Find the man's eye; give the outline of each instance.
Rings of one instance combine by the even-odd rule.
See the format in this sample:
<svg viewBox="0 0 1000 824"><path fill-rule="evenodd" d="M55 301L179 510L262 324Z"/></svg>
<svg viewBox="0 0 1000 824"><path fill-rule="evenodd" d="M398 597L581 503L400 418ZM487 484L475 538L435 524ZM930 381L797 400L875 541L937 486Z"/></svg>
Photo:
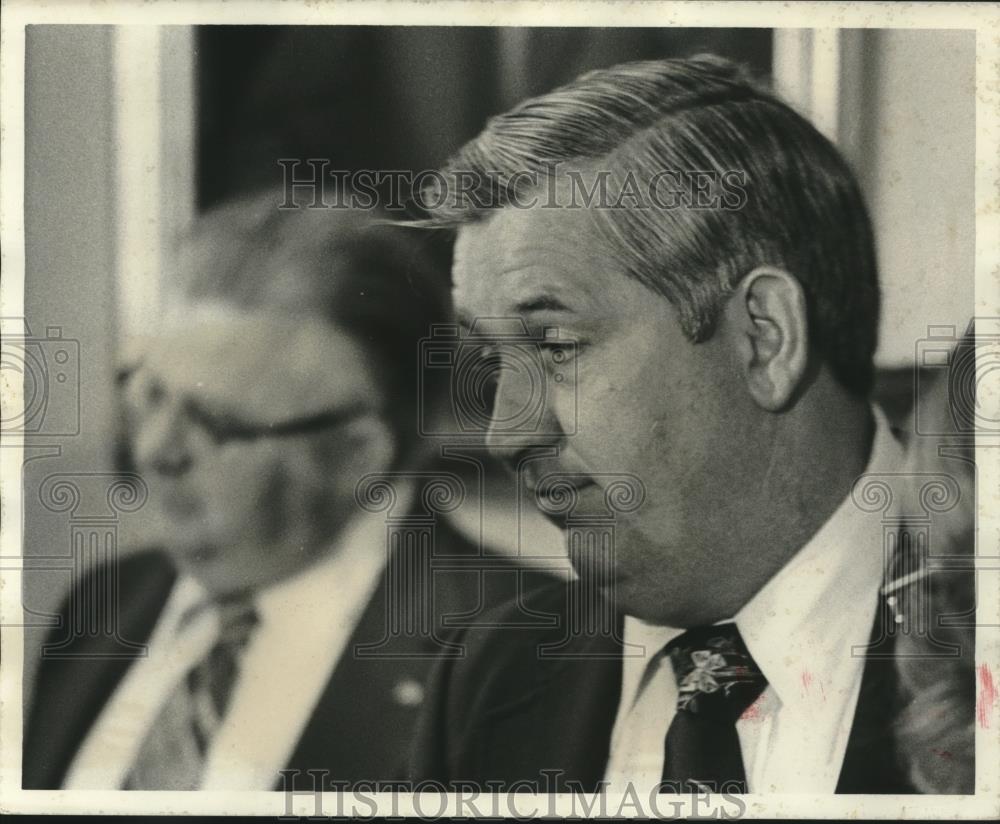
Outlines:
<svg viewBox="0 0 1000 824"><path fill-rule="evenodd" d="M148 376L133 372L129 372L118 376L122 390L122 398L126 412L130 414L143 414L156 408L164 402L166 396L166 392L162 384Z"/></svg>
<svg viewBox="0 0 1000 824"><path fill-rule="evenodd" d="M239 440L249 440L258 436L257 428L241 422L229 416L207 411L195 405L190 405L187 410L189 416L209 437L215 445L220 445Z"/></svg>
<svg viewBox="0 0 1000 824"><path fill-rule="evenodd" d="M503 365L503 357L501 351L493 345L489 344L477 343L478 344L465 346L460 350L456 372L463 374L474 374L481 377L494 371Z"/></svg>
<svg viewBox="0 0 1000 824"><path fill-rule="evenodd" d="M202 428L210 438L215 445L222 445L237 439L235 434L229 427L224 424L212 421L201 421Z"/></svg>
<svg viewBox="0 0 1000 824"><path fill-rule="evenodd" d="M224 424L214 420L207 416L203 416L198 421L199 426L215 445L221 445L233 440L228 427Z"/></svg>
<svg viewBox="0 0 1000 824"><path fill-rule="evenodd" d="M550 364L558 365L570 361L577 353L577 347L573 345L562 342L542 343L541 347L546 354L546 358Z"/></svg>
<svg viewBox="0 0 1000 824"><path fill-rule="evenodd" d="M157 406L164 400L166 392L163 386L157 381L149 381L145 387L144 396L145 402L150 406Z"/></svg>
<svg viewBox="0 0 1000 824"><path fill-rule="evenodd" d="M484 362L495 362L500 358L501 352L495 344L479 344L470 350L479 361Z"/></svg>

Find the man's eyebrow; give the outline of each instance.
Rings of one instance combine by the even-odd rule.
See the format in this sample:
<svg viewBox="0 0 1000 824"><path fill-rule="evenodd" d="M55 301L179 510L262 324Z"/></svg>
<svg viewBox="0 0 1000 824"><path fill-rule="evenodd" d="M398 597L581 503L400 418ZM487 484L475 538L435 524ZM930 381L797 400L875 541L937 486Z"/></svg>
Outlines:
<svg viewBox="0 0 1000 824"><path fill-rule="evenodd" d="M143 365L143 362L140 358L131 362L117 365L114 376L115 383L119 386L124 386L134 377L139 373Z"/></svg>
<svg viewBox="0 0 1000 824"><path fill-rule="evenodd" d="M574 310L556 297L548 294L543 294L519 300L511 309L510 313L514 316L546 311L559 312L573 312ZM460 309L455 314L456 323L464 330L470 330L475 324L477 318Z"/></svg>
<svg viewBox="0 0 1000 824"><path fill-rule="evenodd" d="M542 295L535 297L520 301L515 305L514 310L519 314L543 311L570 312L572 309L558 299L550 295Z"/></svg>
<svg viewBox="0 0 1000 824"><path fill-rule="evenodd" d="M367 402L359 400L336 408L324 409L286 420L254 420L243 419L237 414L224 410L214 410L194 399L186 399L185 404L186 412L207 429L232 438L250 438L262 436L279 436L306 434L349 422L375 410Z"/></svg>

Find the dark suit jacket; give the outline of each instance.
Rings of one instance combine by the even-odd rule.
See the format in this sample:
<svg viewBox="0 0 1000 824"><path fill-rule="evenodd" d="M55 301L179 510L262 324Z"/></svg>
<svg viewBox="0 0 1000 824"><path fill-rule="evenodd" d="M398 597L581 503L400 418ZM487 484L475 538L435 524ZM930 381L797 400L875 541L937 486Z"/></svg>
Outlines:
<svg viewBox="0 0 1000 824"><path fill-rule="evenodd" d="M499 627L529 611L560 617L548 628L471 630L459 637L468 650L465 660L439 661L411 757L410 780L453 784L465 782L482 787L490 780L495 788L526 789L525 781L540 792L596 792L604 776L620 695L622 670L621 643L610 633L590 636L578 635L565 645L568 590L577 583L556 583L538 590L519 608L501 609L492 620ZM871 640L881 657L867 657L858 704L837 789L838 793L916 793L897 757L891 725L905 700L899 689L891 635L883 636L882 627L893 626L888 605L882 600ZM622 622L618 617L617 639L622 637ZM541 650L545 648L562 652L556 657Z"/></svg>
<svg viewBox="0 0 1000 824"><path fill-rule="evenodd" d="M552 578L520 567L499 555L479 558L477 549L443 520L435 530L432 602L417 605L417 613L426 608L435 633L388 634L389 600L401 592L391 582L408 582L403 593L416 591L424 573L414 569L401 550L395 552L346 649L339 660L286 767L300 772L287 779L295 789L313 790L313 778L305 770L327 771L326 780L346 782L398 780L402 778L419 707L414 701L413 682L425 686L434 656L443 649L436 639L453 632L448 626L463 613L473 623L482 611L514 597L519 587L533 587ZM59 645L40 664L31 712L26 721L23 745L23 788L28 789L59 789L77 750L112 693L136 658L132 645L141 645L149 638L176 579L176 570L165 554L146 551L123 560L113 569L96 569L63 607L60 626L48 641ZM107 582L109 572L118 577L117 635L90 632L68 636L70 604L75 602L96 625L103 619L97 580ZM363 646L377 654L364 657ZM276 789L286 788L276 776Z"/></svg>

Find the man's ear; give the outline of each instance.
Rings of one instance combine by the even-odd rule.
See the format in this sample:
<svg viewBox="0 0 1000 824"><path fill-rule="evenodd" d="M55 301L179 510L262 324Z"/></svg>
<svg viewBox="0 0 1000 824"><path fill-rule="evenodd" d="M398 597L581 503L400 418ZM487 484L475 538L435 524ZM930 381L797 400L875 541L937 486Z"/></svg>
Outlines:
<svg viewBox="0 0 1000 824"><path fill-rule="evenodd" d="M761 266L753 270L742 279L727 303L725 311L727 324L733 336L748 391L758 406L767 411L779 412L788 406L805 378L808 364L808 323L805 294L800 282L789 273L777 267Z"/></svg>

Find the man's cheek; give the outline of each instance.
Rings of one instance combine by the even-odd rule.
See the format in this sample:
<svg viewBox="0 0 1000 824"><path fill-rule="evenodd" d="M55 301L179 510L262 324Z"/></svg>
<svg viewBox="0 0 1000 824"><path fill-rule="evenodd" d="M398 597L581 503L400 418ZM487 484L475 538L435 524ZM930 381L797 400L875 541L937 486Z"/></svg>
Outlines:
<svg viewBox="0 0 1000 824"><path fill-rule="evenodd" d="M549 391L547 420L557 422L559 429L564 436L571 437L577 435L580 430L582 409L580 407L580 399L575 387L570 386L566 387L559 387ZM542 420L542 425L547 427L551 425Z"/></svg>
<svg viewBox="0 0 1000 824"><path fill-rule="evenodd" d="M259 536L258 540L269 544L279 539L288 529L288 501L294 494L288 483L288 474L283 466L279 463L266 462L259 465L252 476L244 477L242 487L243 495L237 500L232 500L232 510L243 518L247 525L252 524Z"/></svg>
<svg viewBox="0 0 1000 824"><path fill-rule="evenodd" d="M570 441L592 470L606 472L638 473L642 467L641 457L650 449L649 422L629 403L622 402L626 395L610 384L606 391L590 394L580 399L577 422L577 438Z"/></svg>
<svg viewBox="0 0 1000 824"><path fill-rule="evenodd" d="M568 416L571 409L576 415L580 429L597 427L601 430L608 431L613 428L616 414L621 411L622 399L620 380L612 373L601 371L601 363L596 361L582 366L576 382L555 393L564 415Z"/></svg>

